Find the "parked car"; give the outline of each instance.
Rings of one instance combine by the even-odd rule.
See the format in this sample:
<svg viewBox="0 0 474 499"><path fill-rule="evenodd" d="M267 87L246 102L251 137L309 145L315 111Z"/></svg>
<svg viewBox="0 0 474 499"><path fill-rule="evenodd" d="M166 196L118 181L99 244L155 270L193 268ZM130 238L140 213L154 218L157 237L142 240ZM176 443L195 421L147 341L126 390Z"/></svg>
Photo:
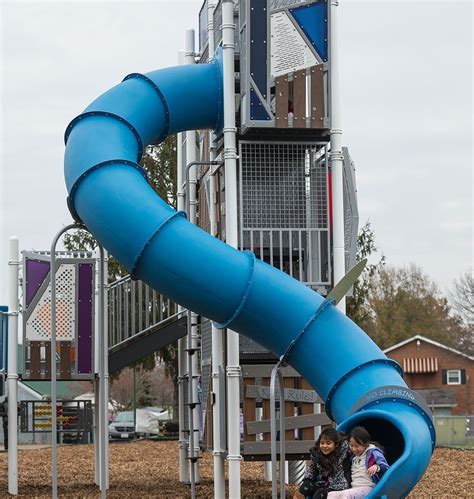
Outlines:
<svg viewBox="0 0 474 499"><path fill-rule="evenodd" d="M134 420L134 415L133 411L124 411L118 413L113 421L109 425L109 440L118 439L134 439L136 435L135 433Z"/></svg>
<svg viewBox="0 0 474 499"><path fill-rule="evenodd" d="M161 433L160 433L163 437L170 438L178 438L179 434L179 422L177 421L172 420L168 421L163 421L162 424L161 429Z"/></svg>

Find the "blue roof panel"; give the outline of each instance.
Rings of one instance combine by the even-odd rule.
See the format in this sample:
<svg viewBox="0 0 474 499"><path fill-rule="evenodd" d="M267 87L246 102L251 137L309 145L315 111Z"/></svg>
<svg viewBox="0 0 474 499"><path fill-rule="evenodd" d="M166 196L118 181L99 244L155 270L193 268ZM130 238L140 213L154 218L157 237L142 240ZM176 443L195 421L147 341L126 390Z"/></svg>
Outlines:
<svg viewBox="0 0 474 499"><path fill-rule="evenodd" d="M327 0L320 0L316 3L290 9L289 11L305 34L312 45L325 63L328 59L328 15Z"/></svg>

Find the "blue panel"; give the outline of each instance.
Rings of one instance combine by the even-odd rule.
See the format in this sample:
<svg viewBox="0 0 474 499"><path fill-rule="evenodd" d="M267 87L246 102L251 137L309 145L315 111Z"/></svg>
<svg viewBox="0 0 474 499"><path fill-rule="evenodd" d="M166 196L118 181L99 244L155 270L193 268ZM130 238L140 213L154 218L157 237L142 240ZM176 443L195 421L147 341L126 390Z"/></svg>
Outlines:
<svg viewBox="0 0 474 499"><path fill-rule="evenodd" d="M251 3L250 18L250 45L249 49L250 53L250 75L253 79L262 96L265 98L267 97L267 33L267 4L266 0L255 0Z"/></svg>
<svg viewBox="0 0 474 499"><path fill-rule="evenodd" d="M7 355L8 333L8 316L1 314L0 317L0 371L7 370ZM8 313L8 306L0 306L0 312ZM0 383L2 382L0 378Z"/></svg>
<svg viewBox="0 0 474 499"><path fill-rule="evenodd" d="M251 120L259 120L263 121L271 119L266 110L264 106L260 100L257 94L251 86L250 96L251 94L250 103L250 116Z"/></svg>
<svg viewBox="0 0 474 499"><path fill-rule="evenodd" d="M328 21L327 0L320 0L319 2L312 4L290 9L290 12L311 43L325 63L328 57Z"/></svg>

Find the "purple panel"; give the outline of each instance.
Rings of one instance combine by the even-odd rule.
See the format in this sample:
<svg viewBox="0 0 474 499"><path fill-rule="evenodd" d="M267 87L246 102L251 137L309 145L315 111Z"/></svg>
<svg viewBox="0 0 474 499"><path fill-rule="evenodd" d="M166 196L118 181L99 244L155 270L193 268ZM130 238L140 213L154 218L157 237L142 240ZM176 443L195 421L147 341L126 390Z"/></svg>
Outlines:
<svg viewBox="0 0 474 499"><path fill-rule="evenodd" d="M50 263L48 262L36 260L26 259L26 306L28 307L38 290L41 286L49 272L50 267Z"/></svg>
<svg viewBox="0 0 474 499"><path fill-rule="evenodd" d="M78 340L77 344L78 352L78 361L77 372L80 374L87 374L92 373L92 325L93 291L93 264L79 264L78 307Z"/></svg>

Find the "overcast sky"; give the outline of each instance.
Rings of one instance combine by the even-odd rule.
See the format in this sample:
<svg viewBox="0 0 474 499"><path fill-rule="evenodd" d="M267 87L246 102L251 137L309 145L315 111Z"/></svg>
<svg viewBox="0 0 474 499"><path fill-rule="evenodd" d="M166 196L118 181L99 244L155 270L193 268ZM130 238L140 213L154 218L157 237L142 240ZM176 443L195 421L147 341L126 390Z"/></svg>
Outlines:
<svg viewBox="0 0 474 499"><path fill-rule="evenodd" d="M370 219L376 234L376 242L390 264L398 266L414 262L446 290L454 278L472 266L473 233L472 170L472 3L468 1L372 1L342 0L340 8L340 48L342 79L342 117L344 144L348 146L357 167L357 184L361 224ZM66 191L63 179L63 134L68 122L99 95L131 72L143 72L177 64L177 50L184 48L184 29L197 26L197 17L202 1L40 1L3 0L1 4L1 249L0 256L2 281L7 266L6 242L13 233L19 237L21 249L48 249L56 232L71 219L66 207ZM0 302L6 301L0 286Z"/></svg>

